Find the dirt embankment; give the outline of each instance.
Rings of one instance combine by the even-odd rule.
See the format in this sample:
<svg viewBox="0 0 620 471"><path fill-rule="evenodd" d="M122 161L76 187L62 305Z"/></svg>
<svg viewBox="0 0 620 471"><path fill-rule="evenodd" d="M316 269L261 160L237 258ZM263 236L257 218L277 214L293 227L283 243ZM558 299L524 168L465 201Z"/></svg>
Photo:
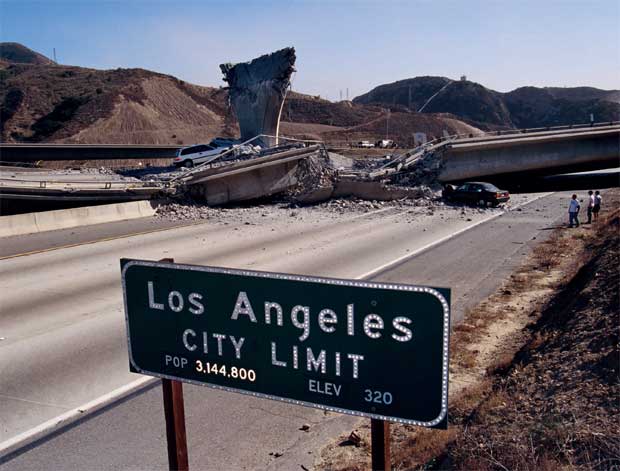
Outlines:
<svg viewBox="0 0 620 471"><path fill-rule="evenodd" d="M527 470L586 469L613 469L620 466L619 295L619 270L620 254L619 217L620 191L611 189L605 193L607 211L595 225L572 229L558 228L549 239L539 245L527 261L513 273L509 281L484 302L467 312L464 321L453 329L451 340L450 391L450 425L447 431L422 429L411 426L392 425L391 444L393 469ZM369 469L369 426L364 420L355 432L362 437L361 447L339 446L347 441L345 435L323 450L316 469L353 470Z"/></svg>
<svg viewBox="0 0 620 471"><path fill-rule="evenodd" d="M546 306L537 323L530 327L530 338L511 363L494 371L490 390L468 416L462 418L461 431L437 467L464 469L609 469L620 464L620 426L619 337L620 321L619 290L620 282L619 219L616 215L605 228L597 232L597 240L590 240L583 257L592 257ZM568 245L566 249L569 254L572 247Z"/></svg>

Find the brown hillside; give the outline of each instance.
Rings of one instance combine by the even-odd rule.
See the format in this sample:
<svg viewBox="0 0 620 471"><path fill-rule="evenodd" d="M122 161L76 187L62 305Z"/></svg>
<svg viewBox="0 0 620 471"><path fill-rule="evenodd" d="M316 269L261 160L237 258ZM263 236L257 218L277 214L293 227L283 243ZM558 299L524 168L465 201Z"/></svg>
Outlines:
<svg viewBox="0 0 620 471"><path fill-rule="evenodd" d="M367 123L352 127L324 133L323 138L328 141L342 141L355 142L365 139L377 140L387 138L395 140L401 146L411 148L414 144L414 133L421 132L427 134L427 139L431 140L444 135L444 131L450 135L457 134L479 134L481 130L465 123L447 114L406 113L397 112L389 114L389 126L387 112Z"/></svg>
<svg viewBox="0 0 620 471"><path fill-rule="evenodd" d="M2 141L18 142L149 143L190 143L207 140L217 135L231 135L236 131L227 112L225 91L213 88L190 85L169 76L140 69L119 69L103 71L69 66L34 66L13 64L3 71L5 78L0 85Z"/></svg>
<svg viewBox="0 0 620 471"><path fill-rule="evenodd" d="M413 135L419 132L425 133L428 139L441 136L446 132L450 134L478 134L481 130L459 120L454 116L446 113L438 114L410 112L404 108L397 112L390 112L388 125L388 111L384 108L374 105L365 105L344 101L334 103L320 98L296 93L292 93L286 100L283 111L282 132L288 136L323 140L336 143L355 142L361 140L379 140L387 137L394 140L401 146L412 146L414 142Z"/></svg>
<svg viewBox="0 0 620 471"><path fill-rule="evenodd" d="M381 107L375 106L367 106L359 105L349 101L333 102L318 97L292 92L288 94L282 113L282 119L287 122L322 124L340 127L348 127L360 125L383 115L384 111Z"/></svg>
<svg viewBox="0 0 620 471"><path fill-rule="evenodd" d="M140 69L99 70L37 62L31 64L9 63L0 72L0 135L3 142L25 142L190 144L207 141L216 136L238 136L238 122L229 108L227 89L198 86L186 83L171 76ZM284 105L282 131L287 136L340 141L351 139L377 139L385 137L386 110L377 106L356 104L346 101L335 103L315 97L291 92ZM444 129L449 133L477 131L449 116L442 115L410 113L406 111L392 114L390 138L405 146L411 140L413 132L423 132L430 136L441 135Z"/></svg>
<svg viewBox="0 0 620 471"><path fill-rule="evenodd" d="M0 60L7 64L16 63L44 65L51 65L55 63L45 56L30 49L18 43L6 42L0 44Z"/></svg>
<svg viewBox="0 0 620 471"><path fill-rule="evenodd" d="M426 76L402 80L388 84L380 85L367 93L354 98L353 103L386 106L397 112L399 107L414 110L422 109L426 113L451 113L459 119L484 129L491 129L541 127L587 123L592 113L598 122L620 120L620 90L603 90L592 87L521 87L507 93L498 92L487 88L478 83L465 80L451 80L445 77L430 77Z"/></svg>

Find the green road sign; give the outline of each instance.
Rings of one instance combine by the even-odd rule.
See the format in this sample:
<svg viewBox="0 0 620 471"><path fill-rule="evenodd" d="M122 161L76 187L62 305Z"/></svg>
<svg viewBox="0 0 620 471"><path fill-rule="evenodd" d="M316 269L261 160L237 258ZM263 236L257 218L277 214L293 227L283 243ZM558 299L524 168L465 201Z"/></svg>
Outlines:
<svg viewBox="0 0 620 471"><path fill-rule="evenodd" d="M365 281L345 280L134 260L121 260L128 338L130 369L135 372L351 414L430 427L447 426L449 314L450 290L444 289Z"/></svg>

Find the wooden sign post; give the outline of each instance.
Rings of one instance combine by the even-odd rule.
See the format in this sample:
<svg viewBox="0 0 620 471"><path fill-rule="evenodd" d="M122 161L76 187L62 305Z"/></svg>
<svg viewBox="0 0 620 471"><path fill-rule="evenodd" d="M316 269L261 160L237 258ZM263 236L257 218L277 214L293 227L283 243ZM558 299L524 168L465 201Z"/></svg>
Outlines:
<svg viewBox="0 0 620 471"><path fill-rule="evenodd" d="M162 383L164 410L166 425L167 446L169 467L170 471L188 471L188 456L186 436L182 383L175 380L162 379Z"/></svg>
<svg viewBox="0 0 620 471"><path fill-rule="evenodd" d="M186 434L182 383L179 381L162 378L162 384L164 411L166 426L167 447L169 467L170 471L188 471L188 456ZM164 262L173 263L175 259L169 258L164 258L159 261Z"/></svg>
<svg viewBox="0 0 620 471"><path fill-rule="evenodd" d="M390 422L377 419L371 419L371 465L373 471L391 471L390 441Z"/></svg>

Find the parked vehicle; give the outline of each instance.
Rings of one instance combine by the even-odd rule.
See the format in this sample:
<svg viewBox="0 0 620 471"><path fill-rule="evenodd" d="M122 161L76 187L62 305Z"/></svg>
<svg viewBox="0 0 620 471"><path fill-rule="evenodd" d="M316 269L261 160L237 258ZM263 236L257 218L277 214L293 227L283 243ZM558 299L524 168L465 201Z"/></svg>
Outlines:
<svg viewBox="0 0 620 471"><path fill-rule="evenodd" d="M392 148L396 147L396 146L393 140L389 139L382 139L384 140L380 140L375 143L375 147L380 148Z"/></svg>
<svg viewBox="0 0 620 471"><path fill-rule="evenodd" d="M186 167L190 168L196 165L214 160L222 153L233 146L229 143L213 144L213 140L211 144L201 144L179 149L178 153L173 162L176 167Z"/></svg>
<svg viewBox="0 0 620 471"><path fill-rule="evenodd" d="M374 144L369 141L359 141L357 145L357 147L362 148L374 148Z"/></svg>
<svg viewBox="0 0 620 471"><path fill-rule="evenodd" d="M216 137L210 142L209 141L209 145L217 147L228 146L232 146L238 144L240 144L240 141L236 139L232 138Z"/></svg>
<svg viewBox="0 0 620 471"><path fill-rule="evenodd" d="M492 184L484 182L466 182L456 188L454 185L446 185L443 190L442 195L445 198L452 201L465 203L467 204L484 206L485 207L490 205L495 207L510 200L509 192L498 188Z"/></svg>

